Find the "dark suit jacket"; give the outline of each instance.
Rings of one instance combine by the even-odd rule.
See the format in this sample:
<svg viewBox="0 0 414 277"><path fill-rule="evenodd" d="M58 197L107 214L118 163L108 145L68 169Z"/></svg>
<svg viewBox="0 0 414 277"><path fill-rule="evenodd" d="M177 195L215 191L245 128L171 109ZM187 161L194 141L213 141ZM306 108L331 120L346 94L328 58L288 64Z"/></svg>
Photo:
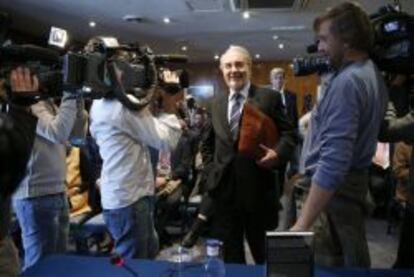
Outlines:
<svg viewBox="0 0 414 277"><path fill-rule="evenodd" d="M411 144L414 140L414 113L412 112L407 113L404 117L397 117L397 112L393 104L389 102L386 114L382 122L382 123L379 135L379 140L382 142L393 142L404 141Z"/></svg>
<svg viewBox="0 0 414 277"><path fill-rule="evenodd" d="M286 109L286 114L291 121L296 125L297 125L298 121L297 102L297 99L296 94L288 90L285 90L284 92L286 104L285 111Z"/></svg>
<svg viewBox="0 0 414 277"><path fill-rule="evenodd" d="M1 140L3 144L1 152L3 161L0 171L3 182L0 187L0 241L9 233L10 221L10 197L26 174L26 167L31 155L34 139L36 134L37 118L26 111L24 107L10 105L8 115L1 113L0 118Z"/></svg>
<svg viewBox="0 0 414 277"><path fill-rule="evenodd" d="M214 198L218 198L230 205L238 204L242 205L245 210L260 214L277 212L276 180L274 175L274 171L262 168L257 165L255 160L241 155L237 151L237 142L233 141L228 122L227 114L228 108L228 92L221 92L213 101L210 127L204 135L202 140L201 149L206 168L208 169L207 188L210 195ZM296 130L284 114L281 96L270 89L256 87L251 85L248 97L248 101L256 106L273 120L279 131L280 135L279 143L275 147L280 159L281 164L289 159L297 140Z"/></svg>

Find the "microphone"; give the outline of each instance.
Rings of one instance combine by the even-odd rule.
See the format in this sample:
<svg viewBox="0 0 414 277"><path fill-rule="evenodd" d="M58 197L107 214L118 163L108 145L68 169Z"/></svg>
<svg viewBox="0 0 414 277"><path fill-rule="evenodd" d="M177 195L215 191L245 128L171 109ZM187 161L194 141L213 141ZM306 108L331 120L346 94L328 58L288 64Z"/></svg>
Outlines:
<svg viewBox="0 0 414 277"><path fill-rule="evenodd" d="M116 253L112 254L112 255L110 259L111 264L117 266L117 267L121 267L123 268L131 274L131 276L138 277L139 277L138 273L136 272L130 267L125 263L125 261L122 256Z"/></svg>

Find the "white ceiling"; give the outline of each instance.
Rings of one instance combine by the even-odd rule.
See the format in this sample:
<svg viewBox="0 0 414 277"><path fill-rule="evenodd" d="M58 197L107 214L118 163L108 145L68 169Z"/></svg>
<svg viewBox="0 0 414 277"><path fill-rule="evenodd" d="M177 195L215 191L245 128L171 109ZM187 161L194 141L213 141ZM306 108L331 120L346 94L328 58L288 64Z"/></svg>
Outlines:
<svg viewBox="0 0 414 277"><path fill-rule="evenodd" d="M301 0L306 3L304 8L279 11L275 10L259 10L251 11L251 17L247 20L243 19L241 13L232 11L229 4L230 0L0 0L0 10L8 12L12 17L14 29L30 33L47 38L50 26L54 25L68 30L71 37L78 41L85 41L89 38L96 35L109 35L114 36L125 42L132 42L137 41L143 44L147 44L157 53L182 53L181 46L186 44L188 48L187 54L192 62L206 62L213 61L214 54L219 54L231 44L238 44L246 46L253 54L260 53L260 60L288 60L300 54L305 54L306 46L313 41L312 25L313 19L323 10L339 2L331 0ZM360 0L361 5L370 13L375 12L380 6L395 2L388 0ZM414 0L401 0L404 11L414 15ZM142 23L132 22L126 22L123 17L131 14L139 16L144 19ZM304 26L304 30L294 31L279 30L287 26ZM195 5L207 10L203 11L195 11L188 6ZM163 19L166 15L171 18L171 24L164 24ZM92 20L96 22L96 28L90 28L88 24ZM281 42L286 46L282 50L277 47ZM275 35L279 36L278 40L271 39Z"/></svg>

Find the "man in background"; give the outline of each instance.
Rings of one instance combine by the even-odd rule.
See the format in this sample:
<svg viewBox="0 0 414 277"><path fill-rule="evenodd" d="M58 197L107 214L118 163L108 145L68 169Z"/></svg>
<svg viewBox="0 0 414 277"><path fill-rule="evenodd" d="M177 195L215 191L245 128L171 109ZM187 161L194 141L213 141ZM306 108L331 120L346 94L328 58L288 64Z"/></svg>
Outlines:
<svg viewBox="0 0 414 277"><path fill-rule="evenodd" d="M285 230L292 226L296 218L296 209L294 204L294 200L292 192L292 186L293 182L288 181L298 172L298 168L300 151L300 146L298 145L286 166L280 167L277 171L277 176L279 184L280 194L281 195L280 200L282 207L280 214L278 230ZM298 125L297 98L296 93L295 93L285 88L286 80L286 74L284 68L276 67L271 70L270 75L271 88L280 94L282 100L284 113L296 128Z"/></svg>
<svg viewBox="0 0 414 277"><path fill-rule="evenodd" d="M285 88L286 80L286 74L284 68L276 67L271 70L270 75L271 88L281 94L282 101L284 110L287 116L296 126L298 121L297 102L297 98L295 93Z"/></svg>

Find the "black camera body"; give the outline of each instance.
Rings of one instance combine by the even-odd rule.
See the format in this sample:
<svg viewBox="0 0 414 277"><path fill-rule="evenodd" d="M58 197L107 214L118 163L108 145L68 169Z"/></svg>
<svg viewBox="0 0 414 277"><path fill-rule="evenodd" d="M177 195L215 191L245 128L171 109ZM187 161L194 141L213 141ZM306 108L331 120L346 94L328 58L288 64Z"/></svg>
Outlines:
<svg viewBox="0 0 414 277"><path fill-rule="evenodd" d="M397 9L391 6L387 6L380 9L378 13L370 16L374 32L374 48L371 54L372 57L380 69L389 73L408 74L412 74L414 71L414 17L406 13L398 11Z"/></svg>
<svg viewBox="0 0 414 277"><path fill-rule="evenodd" d="M295 58L292 64L293 64L292 68L295 76L306 76L315 73L319 74L319 75L332 71L332 67L329 60L325 57L318 55L309 55L311 56Z"/></svg>
<svg viewBox="0 0 414 277"><path fill-rule="evenodd" d="M414 73L414 17L406 13L400 11L395 7L391 6L387 6L380 9L379 12L370 16L370 20L373 28L374 36L374 46L370 54L371 57L379 68L387 73L410 74ZM300 57L293 60L293 69L295 76L303 76L315 73L320 75L334 70L330 65L327 57L316 55L308 55L310 56ZM309 45L307 51L310 54L317 52L317 45Z"/></svg>
<svg viewBox="0 0 414 277"><path fill-rule="evenodd" d="M9 94L9 98L13 100L17 97L21 99L29 99L36 100L58 96L62 90L62 79L60 58L58 52L50 49L48 49L33 45L9 45L0 47L0 58L1 62L0 71L0 79L4 79L6 82L6 90ZM20 66L28 67L32 73L35 73L39 80L40 87L38 92L23 92L16 95L11 93L10 84L8 83L11 71Z"/></svg>
<svg viewBox="0 0 414 277"><path fill-rule="evenodd" d="M61 56L57 50L31 45L12 45L0 47L0 58L2 62L0 69L0 78L8 80L12 70L19 66L28 67L39 79L39 91L14 94L8 89L10 99L29 104L38 100L42 99L62 96L63 90L71 93L74 98L82 96L91 99L95 99L104 97L111 98L116 98L130 109L138 110L147 105L152 99L152 91L154 87L159 86L172 94L188 86L188 77L184 69L178 72L180 79L178 83L169 83L163 80L158 72L163 70L171 64L188 62L186 56L163 55L155 56L149 48L141 48L135 45L120 45L115 38L95 37L89 41L84 50L77 52L68 52Z"/></svg>

